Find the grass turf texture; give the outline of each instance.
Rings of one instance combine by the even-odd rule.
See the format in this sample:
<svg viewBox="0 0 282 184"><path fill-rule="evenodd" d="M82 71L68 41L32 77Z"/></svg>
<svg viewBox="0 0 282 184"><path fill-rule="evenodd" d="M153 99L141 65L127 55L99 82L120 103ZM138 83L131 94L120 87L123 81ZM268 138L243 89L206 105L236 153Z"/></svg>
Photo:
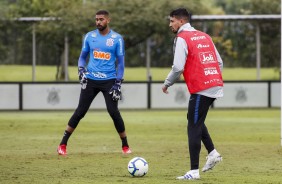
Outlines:
<svg viewBox="0 0 282 184"><path fill-rule="evenodd" d="M12 65L0 65L0 81L13 82L23 81L27 82L32 81L32 66ZM223 78L225 81L232 80L257 80L257 68L224 68L223 73ZM57 70L56 66L36 66L35 81L39 82L42 81L55 81L56 70ZM132 68L126 67L124 77L125 81L146 81L147 79L146 68L142 67ZM279 70L274 68L261 68L260 72L261 80L280 80L279 75ZM153 81L162 81L165 79L171 68L151 68L152 78ZM77 71L77 67L73 66L69 66L69 75L70 81L78 81Z"/></svg>
<svg viewBox="0 0 282 184"><path fill-rule="evenodd" d="M175 177L183 174L189 170L189 161L186 131L186 110L150 110L129 111L122 110L121 112L126 123L129 143L134 153L129 156L121 156L121 142L107 113L103 111L90 111L81 122L69 141L67 157L58 156L56 152L57 145L60 141L67 122L72 113L71 111L46 111L0 112L1 127L0 132L0 184L17 183L69 183L73 184L84 183L95 183L99 184L112 183L130 183L171 184L184 182L175 180ZM217 149L223 155L223 162L216 166L212 171L205 173L200 172L201 180L195 182L201 184L234 183L249 183L253 184L262 183L282 183L282 177L281 173L282 167L282 149L280 145L280 109L259 109L255 110L245 109L237 110L231 109L227 110L211 109L206 122ZM149 162L149 172L144 178L132 178L127 171L128 160L136 156L144 157ZM206 151L202 146L200 165L201 168L205 162Z"/></svg>

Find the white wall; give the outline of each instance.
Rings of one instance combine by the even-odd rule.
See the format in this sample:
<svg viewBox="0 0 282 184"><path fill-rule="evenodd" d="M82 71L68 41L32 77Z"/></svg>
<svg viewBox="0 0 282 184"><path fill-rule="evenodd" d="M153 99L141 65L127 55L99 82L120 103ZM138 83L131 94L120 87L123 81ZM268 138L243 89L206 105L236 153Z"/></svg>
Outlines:
<svg viewBox="0 0 282 184"><path fill-rule="evenodd" d="M19 85L17 84L0 84L0 109L5 109L10 110L19 109Z"/></svg>
<svg viewBox="0 0 282 184"><path fill-rule="evenodd" d="M73 110L77 107L80 93L80 84L74 83L22 83L22 110ZM224 89L224 97L215 101L214 106L216 108L253 108L251 107L266 108L269 104L273 107L280 107L280 102L281 94L279 82L270 82L270 102L268 102L268 82L225 82ZM185 84L183 83L177 83L169 88L169 94L164 94L162 91L162 83L151 83L151 108L154 109L179 108L187 109L189 99L190 95ZM122 86L123 99L119 103L119 107L122 109L146 109L148 106L148 87L146 82L142 83L124 83ZM14 83L0 83L0 110L20 110L20 84ZM90 109L105 109L105 103L102 93L99 93L91 105Z"/></svg>
<svg viewBox="0 0 282 184"><path fill-rule="evenodd" d="M224 97L215 101L214 103L214 107L219 107L223 108L228 107L228 108L233 107L231 108L254 107L268 107L268 84L266 83L225 83L224 86Z"/></svg>
<svg viewBox="0 0 282 184"><path fill-rule="evenodd" d="M281 97L281 89L280 85L281 87L280 83L276 82L272 83L271 84L271 106L274 107L280 107L281 105L280 101Z"/></svg>
<svg viewBox="0 0 282 184"><path fill-rule="evenodd" d="M151 107L154 108L164 108L162 109L169 108L186 108L188 107L188 103L190 96L190 95L186 86L186 84L184 84L176 83L168 89L169 93L167 94L163 93L162 90L162 84L152 84L151 103Z"/></svg>
<svg viewBox="0 0 282 184"><path fill-rule="evenodd" d="M47 110L58 109L75 109L78 104L80 92L80 84L23 84L23 110L30 110L43 109ZM122 89L123 98L119 103L119 108L147 108L147 84L123 84ZM92 103L90 109L106 109L104 98L102 93L99 93Z"/></svg>

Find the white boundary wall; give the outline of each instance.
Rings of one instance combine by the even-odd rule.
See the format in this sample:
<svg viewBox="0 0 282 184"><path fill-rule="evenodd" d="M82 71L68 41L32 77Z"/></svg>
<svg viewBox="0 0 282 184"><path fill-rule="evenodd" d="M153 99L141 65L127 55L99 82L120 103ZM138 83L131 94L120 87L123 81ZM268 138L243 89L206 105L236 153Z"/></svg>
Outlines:
<svg viewBox="0 0 282 184"><path fill-rule="evenodd" d="M245 107L268 107L268 84L266 83L228 83L224 85L224 97L221 99L215 101L214 106L215 107L230 108L234 107L238 108Z"/></svg>
<svg viewBox="0 0 282 184"><path fill-rule="evenodd" d="M0 110L73 110L77 107L80 91L80 84L72 83L0 83ZM280 82L225 82L224 91L224 97L216 100L213 107L216 108L255 108L280 107L281 90L280 89ZM183 83L177 83L169 88L169 94L164 94L161 89L163 83L151 83L151 97L150 101L151 109L168 109L187 108L190 95L189 94L186 85ZM145 82L139 83L124 83L122 86L123 99L119 103L120 109L144 109L148 108L148 84ZM102 93L99 93L91 105L90 109L106 109Z"/></svg>
<svg viewBox="0 0 282 184"><path fill-rule="evenodd" d="M29 110L46 109L50 110L55 109L74 109L77 107L80 93L80 84L36 84L38 85L30 84L23 84L23 110ZM122 90L123 98L119 103L119 108L147 108L147 84L123 84ZM90 109L106 109L104 98L102 93L99 93L91 104Z"/></svg>
<svg viewBox="0 0 282 184"><path fill-rule="evenodd" d="M8 110L19 109L19 85L17 84L0 84L0 110L3 109Z"/></svg>
<svg viewBox="0 0 282 184"><path fill-rule="evenodd" d="M163 108L161 109L170 108L187 108L190 95L188 92L186 85L186 84L175 83L172 87L168 88L169 93L167 94L163 93L162 90L162 85L164 84L152 84L151 107L154 108Z"/></svg>
<svg viewBox="0 0 282 184"><path fill-rule="evenodd" d="M281 96L281 87L280 83L276 82L275 83L271 83L271 95L270 93L271 99L271 107L279 107L281 106L280 102Z"/></svg>

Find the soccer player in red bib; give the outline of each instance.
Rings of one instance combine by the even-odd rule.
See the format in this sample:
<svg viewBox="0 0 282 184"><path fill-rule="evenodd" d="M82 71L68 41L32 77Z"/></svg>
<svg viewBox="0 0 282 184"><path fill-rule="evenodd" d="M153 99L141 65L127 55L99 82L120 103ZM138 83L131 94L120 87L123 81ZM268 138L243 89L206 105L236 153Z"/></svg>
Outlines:
<svg viewBox="0 0 282 184"><path fill-rule="evenodd" d="M109 12L105 10L101 10L96 13L96 25L97 29L89 32L85 36L80 56L78 62L78 73L81 85L81 92L78 106L69 121L63 137L57 151L59 155L66 155L67 153L66 148L68 140L80 121L86 114L92 102L99 92L103 94L108 112L113 121L122 143L122 153L127 154L131 153L127 140L124 122L118 108L118 101L121 97L121 86L124 74L124 57L125 53L124 46L124 41L121 35L109 28L110 21ZM86 61L89 54L89 62Z"/></svg>
<svg viewBox="0 0 282 184"><path fill-rule="evenodd" d="M223 85L222 74L223 62L210 36L203 32L194 29L190 24L190 14L184 7L171 11L169 19L170 21L169 26L176 35L174 42L174 57L172 69L165 80L162 89L164 93L168 94L168 88L174 84L179 78L182 73L190 95L187 117L188 121L187 131L188 135L188 141L190 157L190 170L182 176L177 177L177 179L184 180L191 180L200 179L199 168L199 158L201 147L201 140L208 152L207 161L202 170L204 172L211 170L216 164L222 160L221 156L216 150L205 123L205 121L209 108L215 99L223 96Z"/></svg>

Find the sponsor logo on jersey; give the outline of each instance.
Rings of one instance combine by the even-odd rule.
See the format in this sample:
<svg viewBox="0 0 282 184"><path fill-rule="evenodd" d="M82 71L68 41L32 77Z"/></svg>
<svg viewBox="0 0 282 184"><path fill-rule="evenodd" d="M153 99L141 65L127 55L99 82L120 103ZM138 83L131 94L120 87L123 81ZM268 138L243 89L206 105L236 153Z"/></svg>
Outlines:
<svg viewBox="0 0 282 184"><path fill-rule="evenodd" d="M190 41L202 40L207 38L204 36L196 36L189 38L192 40Z"/></svg>
<svg viewBox="0 0 282 184"><path fill-rule="evenodd" d="M117 38L117 34L113 34L112 33L111 38Z"/></svg>
<svg viewBox="0 0 282 184"><path fill-rule="evenodd" d="M199 54L200 60L202 64L214 63L216 62L214 53L212 52L200 52Z"/></svg>
<svg viewBox="0 0 282 184"><path fill-rule="evenodd" d="M206 76L209 75L218 75L219 74L216 68L214 67L209 67L211 68L206 68L205 67L204 72Z"/></svg>
<svg viewBox="0 0 282 184"><path fill-rule="evenodd" d="M199 49L205 48L209 48L211 46L208 44L198 44L197 47Z"/></svg>
<svg viewBox="0 0 282 184"><path fill-rule="evenodd" d="M106 44L108 46L113 46L114 44L114 39L110 38L111 39L107 39Z"/></svg>
<svg viewBox="0 0 282 184"><path fill-rule="evenodd" d="M119 40L120 45L120 49L119 50L120 54L123 54L123 43L121 37Z"/></svg>
<svg viewBox="0 0 282 184"><path fill-rule="evenodd" d="M93 54L93 55L95 59L99 59L110 60L111 58L111 54L107 52L98 51L94 51Z"/></svg>
<svg viewBox="0 0 282 184"><path fill-rule="evenodd" d="M213 83L217 82L215 83L219 84L222 84L221 80L219 79L212 79L204 82L205 85Z"/></svg>
<svg viewBox="0 0 282 184"><path fill-rule="evenodd" d="M107 75L104 73L98 72L94 72L92 73L94 77L99 78L107 78Z"/></svg>
<svg viewBox="0 0 282 184"><path fill-rule="evenodd" d="M91 34L91 37L97 37L97 32L96 34L95 32Z"/></svg>

